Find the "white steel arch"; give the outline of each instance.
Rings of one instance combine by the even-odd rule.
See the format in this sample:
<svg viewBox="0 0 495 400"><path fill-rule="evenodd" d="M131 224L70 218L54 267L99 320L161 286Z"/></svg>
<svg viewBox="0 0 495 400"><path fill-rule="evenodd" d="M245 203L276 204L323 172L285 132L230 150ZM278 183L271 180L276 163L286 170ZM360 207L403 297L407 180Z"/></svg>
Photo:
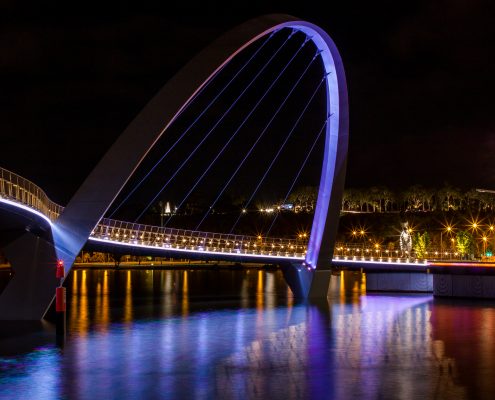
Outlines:
<svg viewBox="0 0 495 400"><path fill-rule="evenodd" d="M344 69L336 46L325 31L313 24L288 15L267 15L247 22L222 36L195 57L160 90L111 147L71 200L56 223L54 234L60 257L66 259L66 265L71 265L93 229L111 205L127 181L156 142L201 89L235 56L258 39L282 28L293 28L304 32L320 50L326 74L327 112L330 117L326 127L325 151L317 203L314 217L306 261L312 268L328 268L331 261L344 182L348 136L348 117L347 94Z"/></svg>

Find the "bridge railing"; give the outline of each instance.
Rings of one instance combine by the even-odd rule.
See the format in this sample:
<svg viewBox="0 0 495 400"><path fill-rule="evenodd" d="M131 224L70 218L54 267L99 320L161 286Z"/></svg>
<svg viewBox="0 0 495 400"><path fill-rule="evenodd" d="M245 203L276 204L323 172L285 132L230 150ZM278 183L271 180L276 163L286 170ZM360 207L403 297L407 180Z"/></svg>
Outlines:
<svg viewBox="0 0 495 400"><path fill-rule="evenodd" d="M298 239L266 238L260 236L227 234L174 228L169 228L109 219L102 219L100 223L91 234L91 237L105 240L133 245L179 250L185 250L235 253L247 255L260 255L304 258L306 253L307 243ZM431 247L424 255L420 255L413 251L409 253L398 250L388 249L351 243L337 243L334 250L334 256L338 259L348 260L410 262L424 262L428 260L448 260L461 259L460 255L453 251L441 251Z"/></svg>
<svg viewBox="0 0 495 400"><path fill-rule="evenodd" d="M306 251L306 244L294 239L270 238L264 238L260 236L240 235L189 230L185 229L168 228L109 219L103 219L92 233L91 237L132 244L183 250L188 250L232 253L296 257L303 257Z"/></svg>
<svg viewBox="0 0 495 400"><path fill-rule="evenodd" d="M390 249L379 246L351 243L337 243L335 247L334 256L345 257L352 259L356 258L360 259L364 257L365 259L374 258L380 258L385 259L392 258L397 259L430 260L461 260L463 256L455 250L449 248L447 249L441 249L437 247L431 246L423 253L419 254L413 250L409 252L396 249Z"/></svg>
<svg viewBox="0 0 495 400"><path fill-rule="evenodd" d="M42 213L52 221L56 220L64 208L50 200L44 191L32 182L10 171L0 167L0 197L23 204L36 210Z"/></svg>

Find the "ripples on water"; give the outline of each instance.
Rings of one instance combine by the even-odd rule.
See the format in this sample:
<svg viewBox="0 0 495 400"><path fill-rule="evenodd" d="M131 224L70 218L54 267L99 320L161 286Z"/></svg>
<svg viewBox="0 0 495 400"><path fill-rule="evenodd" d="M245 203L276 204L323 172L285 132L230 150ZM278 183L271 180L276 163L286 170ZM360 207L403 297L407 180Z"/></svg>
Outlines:
<svg viewBox="0 0 495 400"><path fill-rule="evenodd" d="M246 270L226 271L191 270L75 270L68 280L68 324L70 333L63 349L55 347L52 329L37 329L28 334L0 339L0 398L27 399L75 398L80 399L128 399L145 398L190 399L279 399L425 399L492 399L495 395L495 310L492 303L434 300L428 295L365 295L364 283L358 275L350 274L333 277L332 296L329 302L319 305L298 304L294 300L279 271Z"/></svg>

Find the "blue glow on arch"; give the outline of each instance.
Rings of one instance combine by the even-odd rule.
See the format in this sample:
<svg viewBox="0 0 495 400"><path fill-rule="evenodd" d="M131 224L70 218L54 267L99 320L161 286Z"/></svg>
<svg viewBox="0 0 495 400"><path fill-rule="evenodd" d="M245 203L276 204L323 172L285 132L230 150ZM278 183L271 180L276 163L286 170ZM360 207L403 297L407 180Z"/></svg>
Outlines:
<svg viewBox="0 0 495 400"><path fill-rule="evenodd" d="M326 111L329 118L326 127L324 156L318 196L305 262L315 270L321 263L325 267L330 265L339 215L334 203L340 204L343 191L343 179L341 175L345 173L348 139L348 116L347 91L344 71L338 50L329 36L324 30L309 22L296 20L278 24L257 35L240 47L225 62L229 62L236 55L255 41L278 30L285 28L291 28L303 32L315 45L319 49L326 75ZM328 214L331 203L333 203L334 220L330 222L334 225L329 227ZM322 248L322 239L327 257L320 257L320 252ZM328 235L328 230L334 230L333 234ZM325 241L324 236L329 236Z"/></svg>
<svg viewBox="0 0 495 400"><path fill-rule="evenodd" d="M323 237L326 229L336 229L338 221L338 214L334 215L333 227L325 226L329 223L327 218L332 195L336 196L339 204L343 188L334 188L336 175L340 169L345 168L345 161L347 152L347 95L344 72L338 51L329 36L320 28L312 24L304 22L289 25L307 34L314 43L317 48L321 50L321 56L326 76L326 111L329 118L326 126L324 155L319 190L306 258L306 263L315 269L317 265ZM332 250L334 244L332 239L332 243L323 243L327 246L331 244ZM346 108L341 112L341 101ZM340 126L342 117L346 126ZM337 61L334 56L339 57Z"/></svg>

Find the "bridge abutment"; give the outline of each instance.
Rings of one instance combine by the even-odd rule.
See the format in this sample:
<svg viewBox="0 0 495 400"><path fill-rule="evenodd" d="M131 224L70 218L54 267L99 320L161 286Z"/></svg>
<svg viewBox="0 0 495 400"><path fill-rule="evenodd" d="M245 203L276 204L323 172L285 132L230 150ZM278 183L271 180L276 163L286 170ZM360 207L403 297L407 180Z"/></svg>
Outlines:
<svg viewBox="0 0 495 400"><path fill-rule="evenodd" d="M433 292L433 275L422 272L366 272L366 291L400 292L424 292L429 293Z"/></svg>
<svg viewBox="0 0 495 400"><path fill-rule="evenodd" d="M13 271L13 275L10 281L0 296L0 320L13 320L38 321L42 319L52 301L58 282L55 276L55 272L57 256L53 245L50 240L28 232L9 244L3 249Z"/></svg>
<svg viewBox="0 0 495 400"><path fill-rule="evenodd" d="M435 297L447 297L470 298L480 298L495 299L495 276L483 274L481 275L466 275L442 273L443 274L433 274L433 293Z"/></svg>

